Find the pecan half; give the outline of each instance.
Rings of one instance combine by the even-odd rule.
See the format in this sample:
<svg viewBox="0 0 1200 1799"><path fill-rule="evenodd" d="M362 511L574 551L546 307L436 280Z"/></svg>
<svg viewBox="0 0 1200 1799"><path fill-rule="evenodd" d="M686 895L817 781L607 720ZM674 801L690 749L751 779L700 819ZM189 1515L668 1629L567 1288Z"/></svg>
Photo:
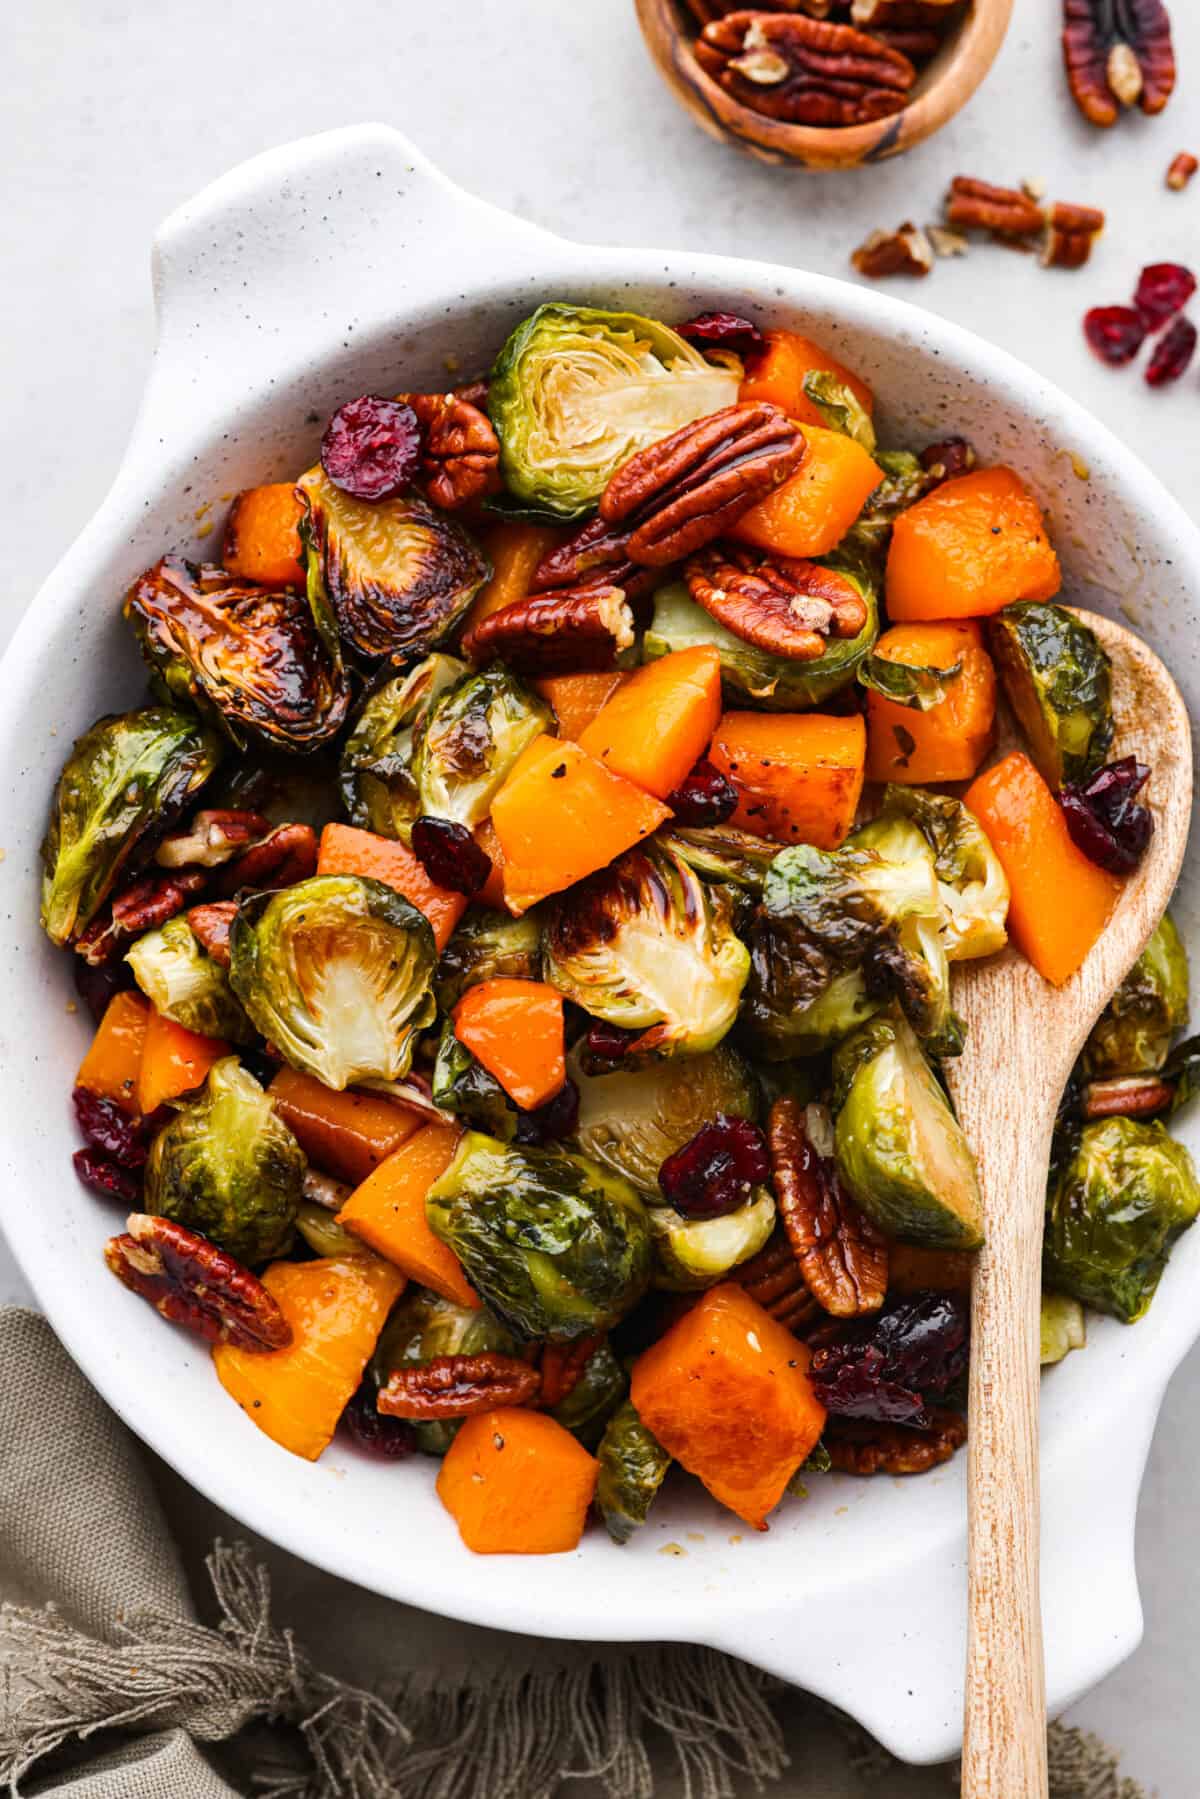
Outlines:
<svg viewBox="0 0 1200 1799"><path fill-rule="evenodd" d="M450 392L438 394L404 394L397 397L413 409L422 427L422 443L419 470L429 499L442 510L452 511L501 491L502 483L499 470L499 442L491 422L479 405L461 394Z"/></svg>
<svg viewBox="0 0 1200 1799"><path fill-rule="evenodd" d="M1049 267L1080 268L1088 261L1094 244L1105 227L1105 214L1098 209L1055 202L1046 215L1045 233L1040 258L1042 265Z"/></svg>
<svg viewBox="0 0 1200 1799"><path fill-rule="evenodd" d="M1173 191L1184 191L1200 167L1200 160L1190 152L1181 151L1173 159L1168 168L1166 179L1166 186Z"/></svg>
<svg viewBox="0 0 1200 1799"><path fill-rule="evenodd" d="M768 1127L774 1186L781 1222L806 1284L825 1311L836 1317L853 1317L880 1309L887 1291L889 1254L888 1242L843 1189L832 1161L818 1154L808 1136L803 1109L796 1100L782 1096L771 1108Z"/></svg>
<svg viewBox="0 0 1200 1799"><path fill-rule="evenodd" d="M178 914L206 888L208 876L201 870L183 869L174 874L150 875L135 882L110 902L79 937L74 948L91 966L100 966L114 959L127 943L146 932L160 927Z"/></svg>
<svg viewBox="0 0 1200 1799"><path fill-rule="evenodd" d="M201 947L213 960L226 969L230 968L230 932L238 909L236 901L227 900L202 904L189 909L186 915L188 924Z"/></svg>
<svg viewBox="0 0 1200 1799"><path fill-rule="evenodd" d="M824 19L832 12L835 0L763 0L756 10L767 12L802 12L814 18ZM688 0L688 5L699 22L703 25L737 11L744 10L743 0Z"/></svg>
<svg viewBox="0 0 1200 1799"><path fill-rule="evenodd" d="M934 264L934 253L927 234L911 221L906 221L895 231L875 230L851 253L851 262L859 273L870 279L881 279L896 275L920 277L929 274Z"/></svg>
<svg viewBox="0 0 1200 1799"><path fill-rule="evenodd" d="M852 0L849 11L851 25L874 32L881 27L892 26L904 28L927 27L941 28L953 13L959 0Z"/></svg>
<svg viewBox="0 0 1200 1799"><path fill-rule="evenodd" d="M316 871L319 845L315 831L307 824L290 823L277 826L270 834L219 870L212 882L212 890L217 898L227 898L243 890L287 887L312 876Z"/></svg>
<svg viewBox="0 0 1200 1799"><path fill-rule="evenodd" d="M571 538L549 550L536 567L530 581L530 592L534 594L562 588L608 585L620 588L631 603L656 589L660 582L658 570L637 566L628 555L632 527L611 524L598 516L585 524Z"/></svg>
<svg viewBox="0 0 1200 1799"><path fill-rule="evenodd" d="M696 60L704 71L737 101L758 113L784 123L848 127L882 118L903 110L917 71L908 57L852 27L799 14L768 14L743 10L706 25L695 47Z"/></svg>
<svg viewBox="0 0 1200 1799"><path fill-rule="evenodd" d="M600 500L599 514L608 524L629 524L628 554L635 563L658 568L679 560L709 543L796 472L808 450L802 431L778 408L766 401L731 406L694 422L632 456L611 478Z"/></svg>
<svg viewBox="0 0 1200 1799"><path fill-rule="evenodd" d="M436 1357L426 1363L395 1369L378 1395L377 1410L384 1415L422 1421L441 1421L461 1418L501 1405L523 1405L536 1397L541 1377L535 1368L513 1356L490 1352L474 1355L453 1354Z"/></svg>
<svg viewBox="0 0 1200 1799"><path fill-rule="evenodd" d="M683 572L690 594L697 604L742 640L779 657L801 661L821 658L830 638L855 638L867 622L868 608L857 586L843 574L806 560L772 556L726 544L714 544L687 559Z"/></svg>
<svg viewBox="0 0 1200 1799"><path fill-rule="evenodd" d="M967 1439L967 1424L963 1415L947 1410L933 1410L929 1430L918 1430L896 1425L830 1416L823 1437L834 1470L862 1476L919 1474L950 1460Z"/></svg>
<svg viewBox="0 0 1200 1799"><path fill-rule="evenodd" d="M292 1342L292 1328L273 1297L251 1271L207 1239L164 1217L135 1213L127 1219L126 1233L110 1239L104 1250L107 1266L129 1289L144 1298L165 1318L192 1330L209 1342L225 1342L250 1351L270 1351Z"/></svg>
<svg viewBox="0 0 1200 1799"><path fill-rule="evenodd" d="M633 616L620 587L598 584L570 589L559 589L518 600L483 619L463 636L461 653L476 665L497 658L518 674L532 675L600 671L611 667L618 653L634 643Z"/></svg>
<svg viewBox="0 0 1200 1799"><path fill-rule="evenodd" d="M1044 225L1044 215L1041 207L1023 190L1000 187L969 176L958 176L953 179L946 200L946 218L951 225L963 230L983 229L1003 238L1025 238L1040 234Z"/></svg>
<svg viewBox="0 0 1200 1799"><path fill-rule="evenodd" d="M1081 1094L1081 1108L1084 1118L1089 1121L1115 1116L1138 1118L1152 1117L1168 1109L1175 1096L1175 1082L1154 1073L1098 1079L1086 1083Z"/></svg>
<svg viewBox="0 0 1200 1799"><path fill-rule="evenodd" d="M544 1409L552 1409L559 1404L574 1390L589 1362L603 1340L602 1335L592 1335L569 1342L547 1342L543 1347L540 1358L540 1389L539 1402Z"/></svg>
<svg viewBox="0 0 1200 1799"><path fill-rule="evenodd" d="M1090 122L1104 128L1114 124L1121 108L1138 104L1146 114L1156 114L1166 106L1175 85L1176 68L1169 15L1162 0L1064 0L1063 51L1069 86L1078 108Z"/></svg>
<svg viewBox="0 0 1200 1799"><path fill-rule="evenodd" d="M753 1257L731 1270L727 1278L741 1287L776 1320L799 1336L824 1316L808 1288L785 1232L779 1226L762 1250Z"/></svg>
<svg viewBox="0 0 1200 1799"><path fill-rule="evenodd" d="M264 816L253 811L206 809L197 812L187 824L163 838L155 852L154 860L159 866L171 869L190 867L216 868L270 833L271 824Z"/></svg>

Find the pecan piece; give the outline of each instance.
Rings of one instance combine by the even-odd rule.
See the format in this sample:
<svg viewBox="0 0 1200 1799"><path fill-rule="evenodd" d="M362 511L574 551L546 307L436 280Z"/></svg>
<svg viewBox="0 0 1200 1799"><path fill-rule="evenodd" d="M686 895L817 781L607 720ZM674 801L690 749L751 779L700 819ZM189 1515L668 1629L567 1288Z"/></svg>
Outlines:
<svg viewBox="0 0 1200 1799"><path fill-rule="evenodd" d="M428 498L442 510L452 511L501 491L502 483L499 470L499 442L492 424L480 405L459 392L435 394L404 394L398 397L415 412L423 430L419 469Z"/></svg>
<svg viewBox="0 0 1200 1799"><path fill-rule="evenodd" d="M716 543L687 559L683 575L693 600L741 640L788 660L815 660L824 654L829 638L855 638L867 623L868 608L857 586L844 575L807 560L771 556L734 546Z"/></svg>
<svg viewBox="0 0 1200 1799"><path fill-rule="evenodd" d="M727 1278L740 1286L775 1319L798 1336L823 1316L805 1281L785 1232L779 1226L762 1250L753 1257L731 1270Z"/></svg>
<svg viewBox="0 0 1200 1799"><path fill-rule="evenodd" d="M265 838L245 851L219 871L211 886L217 898L227 898L245 889L283 888L308 878L317 871L318 841L315 831L307 824L287 823L278 826Z"/></svg>
<svg viewBox="0 0 1200 1799"><path fill-rule="evenodd" d="M819 19L827 18L833 9L834 0L763 0L756 10L767 12L803 12L811 17ZM689 7L702 26L731 13L744 10L743 0L688 0Z"/></svg>
<svg viewBox="0 0 1200 1799"><path fill-rule="evenodd" d="M1098 209L1058 202L1048 210L1040 258L1042 265L1048 267L1080 268L1089 260L1092 248L1104 228L1106 215Z"/></svg>
<svg viewBox="0 0 1200 1799"><path fill-rule="evenodd" d="M540 1360L540 1389L539 1402L544 1409L550 1410L557 1406L574 1390L589 1362L603 1340L602 1335L592 1335L569 1342L547 1342L542 1349Z"/></svg>
<svg viewBox="0 0 1200 1799"><path fill-rule="evenodd" d="M273 1297L250 1270L207 1239L164 1217L135 1213L127 1219L126 1233L108 1240L104 1253L108 1267L127 1287L149 1301L166 1320L186 1326L210 1342L226 1342L250 1351L270 1351L290 1344L293 1330Z"/></svg>
<svg viewBox="0 0 1200 1799"><path fill-rule="evenodd" d="M967 1439L966 1418L954 1411L938 1409L931 1412L929 1430L920 1430L872 1421L830 1417L823 1437L834 1470L862 1476L918 1474L950 1460Z"/></svg>
<svg viewBox="0 0 1200 1799"><path fill-rule="evenodd" d="M1166 106L1175 85L1176 69L1169 15L1162 0L1064 0L1063 52L1070 90L1080 111L1092 123L1105 128L1114 124L1121 108L1138 104L1146 114L1156 114Z"/></svg>
<svg viewBox="0 0 1200 1799"><path fill-rule="evenodd" d="M531 675L599 671L611 668L617 654L634 643L633 617L621 588L600 584L555 590L518 600L483 619L463 636L461 653L476 665L498 658L517 674Z"/></svg>
<svg viewBox="0 0 1200 1799"><path fill-rule="evenodd" d="M946 218L951 225L962 230L985 229L1000 237L1017 239L1035 236L1041 232L1045 223L1042 209L1030 195L1019 189L999 187L970 176L957 176L952 181L946 200Z"/></svg>
<svg viewBox="0 0 1200 1799"><path fill-rule="evenodd" d="M818 1154L808 1136L803 1109L796 1100L782 1096L770 1111L768 1130L775 1194L784 1230L808 1288L825 1311L836 1317L854 1317L880 1309L886 1295L889 1259L888 1242L843 1189L832 1161Z"/></svg>
<svg viewBox="0 0 1200 1799"><path fill-rule="evenodd" d="M1084 1086L1081 1096L1081 1108L1084 1118L1089 1121L1115 1116L1143 1118L1156 1116L1169 1108L1175 1096L1175 1082L1156 1074L1129 1075L1092 1080Z"/></svg>
<svg viewBox="0 0 1200 1799"><path fill-rule="evenodd" d="M768 14L743 10L706 25L695 47L696 60L704 71L741 104L778 122L805 125L848 126L885 118L903 109L917 72L908 57L852 27L799 14Z"/></svg>
<svg viewBox="0 0 1200 1799"><path fill-rule="evenodd" d="M895 231L875 230L852 252L851 261L859 273L870 279L880 279L900 274L918 277L927 275L934 265L934 253L926 233L911 221L906 221Z"/></svg>
<svg viewBox="0 0 1200 1799"><path fill-rule="evenodd" d="M206 809L197 812L186 825L167 835L157 847L154 859L159 866L170 869L193 867L214 868L222 865L271 833L271 826L267 817L253 811Z"/></svg>
<svg viewBox="0 0 1200 1799"><path fill-rule="evenodd" d="M474 1355L453 1354L436 1357L426 1363L395 1369L378 1395L377 1408L383 1415L421 1421L441 1421L461 1418L502 1405L525 1405L537 1395L541 1380L537 1370L516 1357L491 1352Z"/></svg>
<svg viewBox="0 0 1200 1799"><path fill-rule="evenodd" d="M556 589L606 585L620 588L631 603L654 590L661 583L657 570L640 567L631 560L628 547L632 530L597 517L591 520L569 539L549 550L536 567L530 581L530 593L535 594Z"/></svg>
<svg viewBox="0 0 1200 1799"><path fill-rule="evenodd" d="M185 870L169 875L149 875L135 882L110 902L79 937L74 948L92 966L103 965L119 955L124 945L146 932L160 927L186 908L207 886L207 877L203 870Z"/></svg>
<svg viewBox="0 0 1200 1799"><path fill-rule="evenodd" d="M1173 159L1167 171L1166 186L1173 191L1184 191L1200 167L1200 160L1190 152L1181 151Z"/></svg>
<svg viewBox="0 0 1200 1799"><path fill-rule="evenodd" d="M702 548L790 477L800 466L808 448L802 432L780 409L765 401L731 406L690 424L630 457L610 480L600 500L599 514L608 524L629 524L628 554L635 563L661 568Z"/></svg>
<svg viewBox="0 0 1200 1799"><path fill-rule="evenodd" d="M201 947L213 960L226 969L231 966L230 933L238 909L236 901L227 900L202 904L189 909L186 915L188 924Z"/></svg>

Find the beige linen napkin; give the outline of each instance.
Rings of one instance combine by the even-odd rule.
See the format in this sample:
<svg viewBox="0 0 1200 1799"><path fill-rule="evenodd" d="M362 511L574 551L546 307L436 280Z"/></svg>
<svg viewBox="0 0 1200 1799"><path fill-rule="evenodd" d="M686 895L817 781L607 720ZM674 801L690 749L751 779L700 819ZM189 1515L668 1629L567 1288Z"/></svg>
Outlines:
<svg viewBox="0 0 1200 1799"><path fill-rule="evenodd" d="M0 1314L0 1790L68 1799L509 1799L735 1799L766 1788L802 1799L950 1799L954 1771L901 1768L847 1722L800 1693L710 1651L656 1645L640 1649L548 1643L450 1623L341 1583L243 1531L143 1450L96 1396L38 1314L13 1308ZM1058 1729L1051 1736L1054 1799L1145 1799L1098 1744Z"/></svg>

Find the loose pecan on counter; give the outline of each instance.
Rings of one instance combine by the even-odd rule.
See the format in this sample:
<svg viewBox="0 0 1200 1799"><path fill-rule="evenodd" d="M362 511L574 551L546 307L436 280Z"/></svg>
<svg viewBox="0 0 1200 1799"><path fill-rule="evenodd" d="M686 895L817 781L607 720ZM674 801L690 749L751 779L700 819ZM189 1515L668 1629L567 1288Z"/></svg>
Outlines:
<svg viewBox="0 0 1200 1799"><path fill-rule="evenodd" d="M825 1311L835 1317L855 1317L880 1309L887 1292L889 1254L887 1241L844 1190L832 1161L818 1154L809 1137L803 1108L793 1098L781 1097L771 1108L768 1127L773 1183L780 1218L807 1287Z"/></svg>
<svg viewBox="0 0 1200 1799"><path fill-rule="evenodd" d="M693 600L737 637L767 652L791 660L816 660L825 652L830 638L855 638L867 622L867 606L858 588L844 575L806 560L770 556L724 543L711 545L686 560L683 574Z"/></svg>
<svg viewBox="0 0 1200 1799"><path fill-rule="evenodd" d="M1093 246L1105 226L1105 214L1098 209L1056 202L1047 211L1040 261L1048 267L1080 268L1088 261Z"/></svg>
<svg viewBox="0 0 1200 1799"><path fill-rule="evenodd" d="M538 1394L540 1379L539 1371L516 1357L487 1351L477 1355L452 1354L436 1357L428 1362L395 1369L378 1395L378 1411L384 1415L419 1421L443 1421L461 1418L499 1406L526 1404Z"/></svg>
<svg viewBox="0 0 1200 1799"><path fill-rule="evenodd" d="M1166 184L1169 189L1179 192L1185 189L1200 168L1200 160L1190 152L1181 151L1173 159L1166 174Z"/></svg>
<svg viewBox="0 0 1200 1799"><path fill-rule="evenodd" d="M487 616L463 635L462 654L477 665L498 658L517 674L528 675L601 671L611 667L618 653L634 643L633 617L621 587L599 583L532 594Z"/></svg>
<svg viewBox="0 0 1200 1799"><path fill-rule="evenodd" d="M701 68L737 101L760 114L783 123L824 126L853 126L886 117L904 109L917 72L908 57L855 28L798 14L770 14L742 10L706 25L694 49Z"/></svg>
<svg viewBox="0 0 1200 1799"><path fill-rule="evenodd" d="M1045 221L1042 208L1029 194L1018 189L1000 187L969 176L958 176L953 179L946 200L946 216L950 225L961 230L986 229L998 237L1020 239L1036 237L1043 229Z"/></svg>
<svg viewBox="0 0 1200 1799"><path fill-rule="evenodd" d="M1176 69L1169 14L1162 0L1064 0L1063 52L1070 89L1080 111L1093 124L1106 128L1114 124L1121 109L1139 105L1146 114L1156 114L1165 108L1175 85Z"/></svg>
<svg viewBox="0 0 1200 1799"><path fill-rule="evenodd" d="M251 1271L207 1239L166 1218L134 1212L127 1220L126 1233L110 1239L105 1248L105 1263L123 1284L152 1304L162 1317L191 1329L209 1342L226 1342L246 1350L267 1352L290 1344L293 1330L273 1297Z"/></svg>
<svg viewBox="0 0 1200 1799"><path fill-rule="evenodd" d="M919 1474L950 1460L967 1439L967 1423L961 1414L947 1410L932 1410L930 1430L919 1430L867 1420L829 1417L823 1438L834 1470L862 1476Z"/></svg>
<svg viewBox="0 0 1200 1799"><path fill-rule="evenodd" d="M870 279L881 279L896 275L921 277L929 274L934 264L933 249L925 232L912 221L905 221L894 233L880 229L872 232L851 254L852 263L859 273Z"/></svg>
<svg viewBox="0 0 1200 1799"><path fill-rule="evenodd" d="M406 394L399 396L417 415L422 431L419 471L429 499L442 510L452 511L501 491L502 483L499 471L499 441L488 417L478 404L460 394L451 392L439 394Z"/></svg>

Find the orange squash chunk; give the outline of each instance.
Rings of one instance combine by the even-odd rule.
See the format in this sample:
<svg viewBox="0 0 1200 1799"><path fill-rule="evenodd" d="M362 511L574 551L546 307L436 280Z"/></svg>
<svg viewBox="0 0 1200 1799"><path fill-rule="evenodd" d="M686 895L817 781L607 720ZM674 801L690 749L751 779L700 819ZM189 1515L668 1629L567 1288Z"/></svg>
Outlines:
<svg viewBox="0 0 1200 1799"><path fill-rule="evenodd" d="M224 569L235 577L269 587L304 588L306 578L298 527L305 508L292 482L265 485L245 490L235 497L226 521L222 553Z"/></svg>
<svg viewBox="0 0 1200 1799"><path fill-rule="evenodd" d="M719 652L713 646L703 645L669 654L636 670L579 738L580 746L610 770L663 800L678 786L705 752L721 716L721 668Z"/></svg>
<svg viewBox="0 0 1200 1799"><path fill-rule="evenodd" d="M492 865L485 884L474 898L478 904L503 913L506 908L503 872L504 859L501 847L493 825L489 816L474 827L473 834L476 841L488 856Z"/></svg>
<svg viewBox="0 0 1200 1799"><path fill-rule="evenodd" d="M946 482L896 518L889 550L885 583L887 613L892 620L930 620L989 615L1018 600L1050 600L1061 588L1061 570L1036 499L1011 468L997 467L977 470Z"/></svg>
<svg viewBox="0 0 1200 1799"><path fill-rule="evenodd" d="M606 704L629 678L622 670L542 677L534 680L531 685L551 706L555 712L559 736L576 742Z"/></svg>
<svg viewBox="0 0 1200 1799"><path fill-rule="evenodd" d="M580 1541L598 1477L599 1464L562 1425L544 1413L513 1407L499 1407L466 1419L443 1460L437 1481L438 1496L455 1520L465 1546L480 1554L553 1554L574 1550Z"/></svg>
<svg viewBox="0 0 1200 1799"><path fill-rule="evenodd" d="M147 1117L161 1105L201 1087L214 1063L233 1053L227 1043L195 1033L150 1009L138 1079L138 1107Z"/></svg>
<svg viewBox="0 0 1200 1799"><path fill-rule="evenodd" d="M869 414L873 411L873 394L863 381L828 352L806 336L791 331L770 331L765 334L767 342L766 352L754 362L753 371L743 382L738 396L742 402L767 401L777 406L802 425L822 426L824 422L818 409L804 392L803 380L810 371L831 372L854 393Z"/></svg>
<svg viewBox="0 0 1200 1799"><path fill-rule="evenodd" d="M357 1185L423 1125L422 1114L376 1094L332 1090L310 1075L284 1066L275 1076L267 1090L277 1111L315 1167L336 1179Z"/></svg>
<svg viewBox="0 0 1200 1799"><path fill-rule="evenodd" d="M861 445L847 435L808 423L803 427L808 450L798 470L773 492L742 515L730 532L731 537L767 551L798 558L819 557L834 549L855 522L868 498L883 477L883 472Z"/></svg>
<svg viewBox="0 0 1200 1799"><path fill-rule="evenodd" d="M550 1099L563 1087L566 1077L563 1000L558 991L544 982L511 978L494 978L476 983L463 995L453 1013L455 1036L497 1080L518 1107L531 1111Z"/></svg>
<svg viewBox="0 0 1200 1799"><path fill-rule="evenodd" d="M757 1529L767 1529L766 1517L782 1497L790 1479L818 1441L827 1415L807 1375L811 1352L739 1287L729 1283L713 1288L638 1359L633 1371L630 1397L642 1422L681 1465L699 1478L715 1498Z"/></svg>
<svg viewBox="0 0 1200 1799"><path fill-rule="evenodd" d="M505 897L510 911L520 913L551 893L558 892L598 869L657 829L671 815L666 807L629 782L612 773L574 743L544 735L527 747L493 802L492 820L504 858Z"/></svg>
<svg viewBox="0 0 1200 1799"><path fill-rule="evenodd" d="M964 796L964 804L974 813L993 845L1010 883L1009 934L1033 966L1054 985L1062 985L1079 967L1105 927L1123 889L1122 880L1095 865L1074 845L1058 802L1031 760L1020 751L1011 753L975 780Z"/></svg>
<svg viewBox="0 0 1200 1799"><path fill-rule="evenodd" d="M962 673L947 685L945 700L925 711L908 708L869 689L867 693L867 776L872 781L920 784L971 779L990 749L994 729L996 682L994 665L983 645L981 627L975 621L897 625L880 636L874 654L911 667L949 668L961 660Z"/></svg>
<svg viewBox="0 0 1200 1799"><path fill-rule="evenodd" d="M483 548L492 566L492 576L479 591L465 617L462 629L463 636L490 615L527 596L534 571L545 556L565 539L564 529L516 521L502 521L493 526L483 537Z"/></svg>
<svg viewBox="0 0 1200 1799"><path fill-rule="evenodd" d="M361 1183L337 1215L337 1221L416 1281L449 1299L470 1308L480 1304L453 1252L434 1235L426 1221L425 1200L428 1190L451 1163L461 1134L457 1127L431 1122L423 1126Z"/></svg>
<svg viewBox="0 0 1200 1799"><path fill-rule="evenodd" d="M737 828L784 843L805 842L827 850L838 847L853 825L864 778L866 731L861 716L838 717L813 713L774 715L750 712L731 712L724 714L710 748L710 758L739 792L739 805L730 822Z"/></svg>
<svg viewBox="0 0 1200 1799"><path fill-rule="evenodd" d="M433 883L415 854L403 843L339 823L326 824L320 838L317 874L348 874L375 879L393 888L425 915L432 927L438 951L443 950L468 904L467 897L447 890Z"/></svg>
<svg viewBox="0 0 1200 1799"><path fill-rule="evenodd" d="M388 1263L369 1257L343 1256L298 1263L276 1262L261 1277L292 1328L293 1340L286 1348L259 1354L221 1343L213 1347L213 1360L220 1382L259 1429L289 1452L314 1462L329 1444L347 1402L355 1392L386 1318L406 1284L402 1272Z"/></svg>
<svg viewBox="0 0 1200 1799"><path fill-rule="evenodd" d="M138 1081L151 1010L149 1003L139 992L122 991L112 997L76 1076L76 1085L115 1102L130 1114L138 1111Z"/></svg>

